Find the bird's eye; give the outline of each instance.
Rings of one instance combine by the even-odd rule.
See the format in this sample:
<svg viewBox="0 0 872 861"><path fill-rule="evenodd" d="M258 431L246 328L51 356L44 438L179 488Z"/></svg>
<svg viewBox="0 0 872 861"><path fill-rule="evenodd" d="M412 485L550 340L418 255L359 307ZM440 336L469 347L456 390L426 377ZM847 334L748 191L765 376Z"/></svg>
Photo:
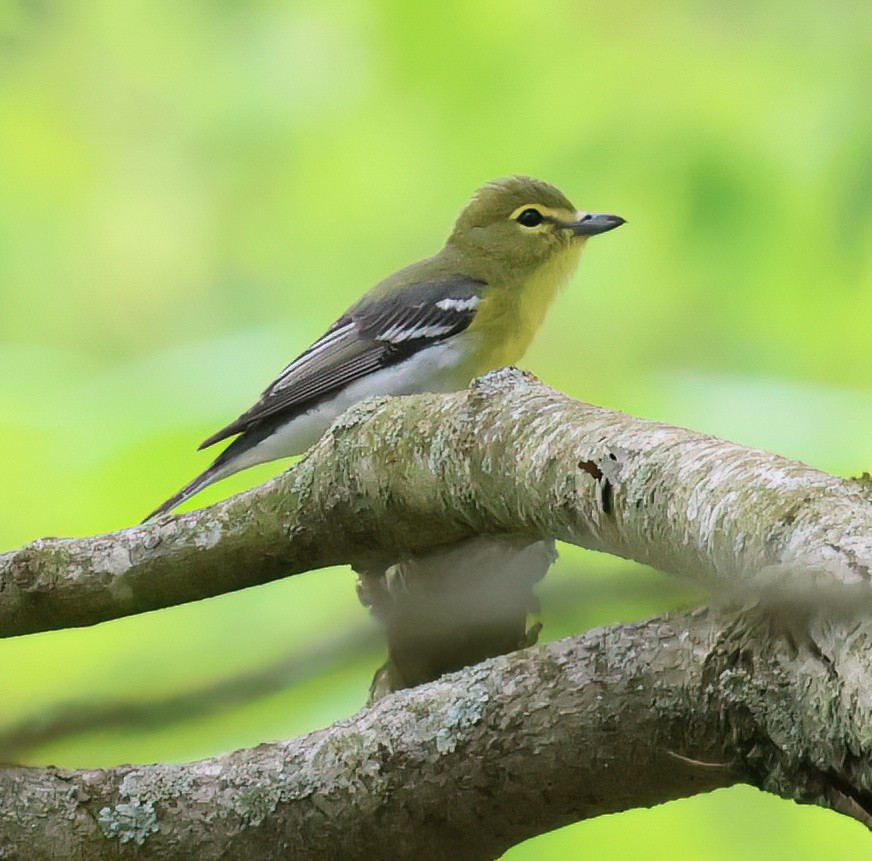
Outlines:
<svg viewBox="0 0 872 861"><path fill-rule="evenodd" d="M526 227L532 228L541 224L543 220L543 214L534 208L527 208L520 213L517 218L518 223Z"/></svg>

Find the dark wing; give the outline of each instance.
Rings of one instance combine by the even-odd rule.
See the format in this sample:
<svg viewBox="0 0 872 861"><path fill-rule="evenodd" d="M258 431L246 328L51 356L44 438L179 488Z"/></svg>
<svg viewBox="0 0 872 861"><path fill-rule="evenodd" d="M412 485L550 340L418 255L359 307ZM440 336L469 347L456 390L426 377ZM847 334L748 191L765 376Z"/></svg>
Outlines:
<svg viewBox="0 0 872 861"><path fill-rule="evenodd" d="M405 359L420 350L465 330L474 319L484 282L458 276L453 278L423 283L405 289L402 301L393 296L363 300L333 324L322 337L286 367L277 378L263 393L259 401L236 420L203 442L201 449L245 431L258 422L283 411L298 412L359 379Z"/></svg>

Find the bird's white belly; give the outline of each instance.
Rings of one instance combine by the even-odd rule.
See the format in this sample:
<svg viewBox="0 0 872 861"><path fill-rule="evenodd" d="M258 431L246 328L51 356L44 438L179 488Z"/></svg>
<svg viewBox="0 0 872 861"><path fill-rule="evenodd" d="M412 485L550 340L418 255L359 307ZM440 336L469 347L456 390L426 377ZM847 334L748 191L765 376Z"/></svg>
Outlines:
<svg viewBox="0 0 872 861"><path fill-rule="evenodd" d="M371 396L387 396L458 391L468 384L469 378L461 369L465 365L464 358L470 354L476 336L472 333L465 333L451 339L450 343L437 344L419 351L404 361L376 372L350 384L333 396L279 427L266 439L232 459L227 465L234 472L262 463L302 453L315 443L338 417L353 405Z"/></svg>

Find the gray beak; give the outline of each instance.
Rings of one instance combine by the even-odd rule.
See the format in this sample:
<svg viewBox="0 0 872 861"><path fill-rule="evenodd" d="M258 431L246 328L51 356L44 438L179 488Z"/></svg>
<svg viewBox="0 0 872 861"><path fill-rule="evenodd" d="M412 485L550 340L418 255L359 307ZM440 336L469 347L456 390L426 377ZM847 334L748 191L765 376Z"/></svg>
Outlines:
<svg viewBox="0 0 872 861"><path fill-rule="evenodd" d="M605 213L593 213L579 212L577 220L566 226L577 236L588 236L600 234L611 230L624 224L626 220L619 216Z"/></svg>

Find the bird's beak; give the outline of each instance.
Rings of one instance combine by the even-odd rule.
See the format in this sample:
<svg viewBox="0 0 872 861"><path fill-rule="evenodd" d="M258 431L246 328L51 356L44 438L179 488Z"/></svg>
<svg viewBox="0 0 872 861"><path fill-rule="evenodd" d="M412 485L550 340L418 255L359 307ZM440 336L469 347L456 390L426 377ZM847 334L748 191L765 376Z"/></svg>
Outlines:
<svg viewBox="0 0 872 861"><path fill-rule="evenodd" d="M625 219L617 215L602 213L577 212L575 221L565 225L575 236L588 236L600 234L611 230L625 223Z"/></svg>

